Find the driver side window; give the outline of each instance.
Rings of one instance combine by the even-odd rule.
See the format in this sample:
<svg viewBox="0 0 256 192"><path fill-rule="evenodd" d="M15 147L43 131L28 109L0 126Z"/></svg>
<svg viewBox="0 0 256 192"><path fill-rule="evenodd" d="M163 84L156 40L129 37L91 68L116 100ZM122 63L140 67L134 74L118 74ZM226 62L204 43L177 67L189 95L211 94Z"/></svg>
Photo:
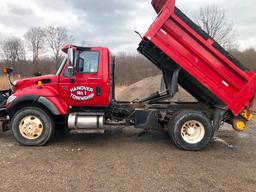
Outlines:
<svg viewBox="0 0 256 192"><path fill-rule="evenodd" d="M96 73L98 72L99 56L99 52L95 51L84 51L80 53L80 57L78 63L78 72L81 73Z"/></svg>

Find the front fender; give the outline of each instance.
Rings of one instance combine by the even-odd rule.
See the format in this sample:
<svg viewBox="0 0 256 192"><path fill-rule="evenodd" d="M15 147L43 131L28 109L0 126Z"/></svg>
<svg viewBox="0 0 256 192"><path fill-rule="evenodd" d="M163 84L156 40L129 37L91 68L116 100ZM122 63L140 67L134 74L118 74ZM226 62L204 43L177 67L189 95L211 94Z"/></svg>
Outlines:
<svg viewBox="0 0 256 192"><path fill-rule="evenodd" d="M28 95L18 95L14 94L10 96L13 97L17 97L12 101L10 103L8 98L6 108L9 110L20 104L24 102L30 101L31 102L37 102L40 96L38 95L32 95L34 94Z"/></svg>
<svg viewBox="0 0 256 192"><path fill-rule="evenodd" d="M18 91L13 94L12 97L16 97L14 100L7 104L6 108L10 111L20 104L25 103L32 102L37 103L42 105L46 108L54 115L65 115L68 113L69 109L68 105L65 102L65 101L58 97L58 95L55 90L50 88L34 89L29 88L21 91Z"/></svg>
<svg viewBox="0 0 256 192"><path fill-rule="evenodd" d="M52 113L52 114L57 115L66 115L68 113L69 109L68 105L64 102L65 101L57 97L39 97L38 102L48 108Z"/></svg>

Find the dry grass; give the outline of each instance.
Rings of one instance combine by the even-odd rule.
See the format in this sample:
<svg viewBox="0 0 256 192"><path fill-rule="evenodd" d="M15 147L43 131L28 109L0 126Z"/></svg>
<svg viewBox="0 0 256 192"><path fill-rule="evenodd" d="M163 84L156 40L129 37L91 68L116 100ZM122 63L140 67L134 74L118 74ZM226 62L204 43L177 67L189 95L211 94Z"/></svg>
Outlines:
<svg viewBox="0 0 256 192"><path fill-rule="evenodd" d="M5 76L0 76L0 90L10 89L10 86L8 78ZM20 79L22 79L22 77L18 76L16 76L12 77L14 76L11 77L12 81Z"/></svg>
<svg viewBox="0 0 256 192"><path fill-rule="evenodd" d="M0 76L0 90L9 89L10 87L9 82L6 76Z"/></svg>

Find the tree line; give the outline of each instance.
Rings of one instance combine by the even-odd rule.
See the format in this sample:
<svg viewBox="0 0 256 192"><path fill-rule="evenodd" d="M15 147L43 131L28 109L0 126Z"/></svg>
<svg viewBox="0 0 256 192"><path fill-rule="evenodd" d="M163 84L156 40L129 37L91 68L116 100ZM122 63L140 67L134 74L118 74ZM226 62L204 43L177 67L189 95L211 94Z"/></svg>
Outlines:
<svg viewBox="0 0 256 192"><path fill-rule="evenodd" d="M24 39L17 37L10 37L2 42L1 41L1 46L4 60L7 64L11 64L13 65L18 62L22 62L26 61L26 47L32 54L32 64L37 65L41 56L47 51L47 53L51 52L54 59L55 64L59 63L61 58L60 52L62 47L67 43L71 43L73 40L73 36L69 35L68 31L65 27L49 26L44 28L40 27L31 27L24 35Z"/></svg>
<svg viewBox="0 0 256 192"><path fill-rule="evenodd" d="M128 85L138 81L144 78L156 75L161 73L150 61L143 56L135 53L131 54L127 53L117 53L116 56L116 83L120 85ZM56 72L59 64L54 65L54 58L50 58L44 57L46 58L41 58L35 63L30 60L22 60L14 63L15 74L23 76L32 76L35 71L39 71L43 74L52 74ZM242 51L235 49L230 50L233 56L239 60L247 67L252 70L256 71L256 53L255 49L249 49ZM0 62L0 67L6 66L6 62Z"/></svg>

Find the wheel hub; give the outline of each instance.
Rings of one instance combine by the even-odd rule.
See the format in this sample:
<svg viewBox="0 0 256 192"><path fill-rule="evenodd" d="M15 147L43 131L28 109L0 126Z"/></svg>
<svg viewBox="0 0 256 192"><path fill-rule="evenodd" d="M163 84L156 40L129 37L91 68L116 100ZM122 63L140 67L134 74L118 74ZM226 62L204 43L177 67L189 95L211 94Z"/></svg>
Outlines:
<svg viewBox="0 0 256 192"><path fill-rule="evenodd" d="M182 127L181 131L181 135L183 139L187 142L191 144L194 144L199 142L203 139L205 134L205 130L203 124L198 121L187 121Z"/></svg>
<svg viewBox="0 0 256 192"><path fill-rule="evenodd" d="M191 127L189 127L187 131L187 132L189 135L193 135L195 132L195 128Z"/></svg>
<svg viewBox="0 0 256 192"><path fill-rule="evenodd" d="M40 119L34 116L28 116L24 118L23 118L20 123L19 126L19 130L22 136L27 139L32 140L36 139L40 137L43 131L43 124Z"/></svg>

